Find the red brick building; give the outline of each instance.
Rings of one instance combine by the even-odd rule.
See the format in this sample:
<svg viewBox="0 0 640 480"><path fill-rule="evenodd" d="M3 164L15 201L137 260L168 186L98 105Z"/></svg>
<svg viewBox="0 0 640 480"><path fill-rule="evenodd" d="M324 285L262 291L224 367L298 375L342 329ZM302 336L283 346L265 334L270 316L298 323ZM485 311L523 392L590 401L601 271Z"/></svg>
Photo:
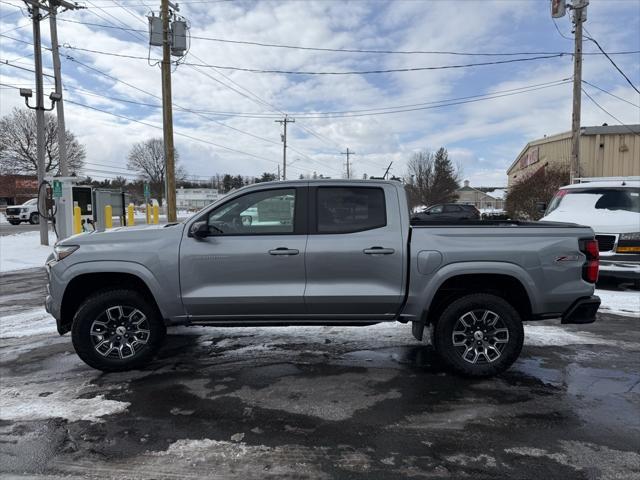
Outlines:
<svg viewBox="0 0 640 480"><path fill-rule="evenodd" d="M36 175L0 175L0 206L9 205L19 205L37 196L38 184Z"/></svg>

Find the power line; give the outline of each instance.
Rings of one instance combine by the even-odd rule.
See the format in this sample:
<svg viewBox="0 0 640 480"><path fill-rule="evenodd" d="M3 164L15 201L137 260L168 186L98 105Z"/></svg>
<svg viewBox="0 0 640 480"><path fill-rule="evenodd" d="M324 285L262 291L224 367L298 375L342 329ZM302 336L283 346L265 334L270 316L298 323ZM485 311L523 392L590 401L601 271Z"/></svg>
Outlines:
<svg viewBox="0 0 640 480"><path fill-rule="evenodd" d="M419 54L462 56L521 56L544 55L573 55L573 52L555 51L519 52L475 52L441 51L434 50L426 51L416 50L412 51L392 50L372 50L349 48L340 49L336 48L311 47L248 41L225 39L205 36L191 35L190 38L201 40L232 44L287 49L327 52L359 53L376 54L400 54L404 55ZM90 26L123 30L137 32L146 33L146 30L112 25L107 25L68 19L59 19L62 21ZM618 51L610 53L613 55L624 55L638 53L638 51ZM583 55L601 55L601 53L595 52L590 52Z"/></svg>
<svg viewBox="0 0 640 480"><path fill-rule="evenodd" d="M601 110L609 116L618 122L619 124L623 126L633 134L639 136L640 136L640 134L639 134L633 130L626 124L620 120L608 111L603 107L583 88L582 87L582 92Z"/></svg>
<svg viewBox="0 0 640 480"><path fill-rule="evenodd" d="M614 94L611 92L589 82L585 80L582 80L582 82L594 88L615 98L624 102L637 108L640 108L640 105L634 103Z"/></svg>
<svg viewBox="0 0 640 480"><path fill-rule="evenodd" d="M315 71L293 71L273 69L264 69L219 65L215 65L204 63L183 62L183 64L199 67L248 72L255 73L301 75L360 75L425 71L467 68L481 66L498 65L549 59L567 56L569 54L560 53L562 54L545 55L532 57L472 63L434 66L420 67L412 67L393 69L385 69L358 71L346 71L342 72L330 71L319 72ZM144 57L113 52L109 52L72 46L68 44L60 46L63 48L97 54L125 58L144 60L149 60L148 57Z"/></svg>
<svg viewBox="0 0 640 480"><path fill-rule="evenodd" d="M583 28L587 34L586 38L594 43L597 47L605 56L616 69L625 79L629 84L636 92L640 94L640 90L634 85L628 77L605 51L600 45L592 36L588 30L584 26Z"/></svg>

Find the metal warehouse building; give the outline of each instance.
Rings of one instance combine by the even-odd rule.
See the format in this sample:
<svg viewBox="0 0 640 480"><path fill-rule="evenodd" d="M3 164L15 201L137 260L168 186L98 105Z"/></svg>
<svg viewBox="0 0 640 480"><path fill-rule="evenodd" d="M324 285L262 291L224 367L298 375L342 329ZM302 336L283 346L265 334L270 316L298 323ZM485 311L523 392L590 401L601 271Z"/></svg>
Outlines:
<svg viewBox="0 0 640 480"><path fill-rule="evenodd" d="M640 124L626 125L587 127L581 128L580 149L580 165L582 177L635 176L640 176ZM571 149L571 132L566 132L529 142L511 165L507 171L509 185L513 184L544 166L563 166L570 167Z"/></svg>

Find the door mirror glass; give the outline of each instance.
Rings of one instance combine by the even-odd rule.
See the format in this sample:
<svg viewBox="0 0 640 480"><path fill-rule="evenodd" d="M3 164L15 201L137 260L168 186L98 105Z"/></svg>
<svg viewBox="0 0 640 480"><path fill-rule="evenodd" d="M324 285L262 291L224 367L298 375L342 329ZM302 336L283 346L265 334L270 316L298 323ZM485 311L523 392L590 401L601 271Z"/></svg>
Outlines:
<svg viewBox="0 0 640 480"><path fill-rule="evenodd" d="M190 229L191 236L199 238L204 238L212 234L206 221L200 221L193 224Z"/></svg>

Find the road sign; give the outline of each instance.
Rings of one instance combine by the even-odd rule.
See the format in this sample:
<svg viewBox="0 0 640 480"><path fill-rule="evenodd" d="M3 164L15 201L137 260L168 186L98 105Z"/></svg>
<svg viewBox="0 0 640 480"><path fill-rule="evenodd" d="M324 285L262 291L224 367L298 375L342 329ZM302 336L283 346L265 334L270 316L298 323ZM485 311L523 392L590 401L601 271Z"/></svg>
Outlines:
<svg viewBox="0 0 640 480"><path fill-rule="evenodd" d="M53 180L53 197L56 198L61 198L62 196L62 183L58 180Z"/></svg>
<svg viewBox="0 0 640 480"><path fill-rule="evenodd" d="M144 183L144 198L148 200L150 196L150 186L148 183Z"/></svg>

